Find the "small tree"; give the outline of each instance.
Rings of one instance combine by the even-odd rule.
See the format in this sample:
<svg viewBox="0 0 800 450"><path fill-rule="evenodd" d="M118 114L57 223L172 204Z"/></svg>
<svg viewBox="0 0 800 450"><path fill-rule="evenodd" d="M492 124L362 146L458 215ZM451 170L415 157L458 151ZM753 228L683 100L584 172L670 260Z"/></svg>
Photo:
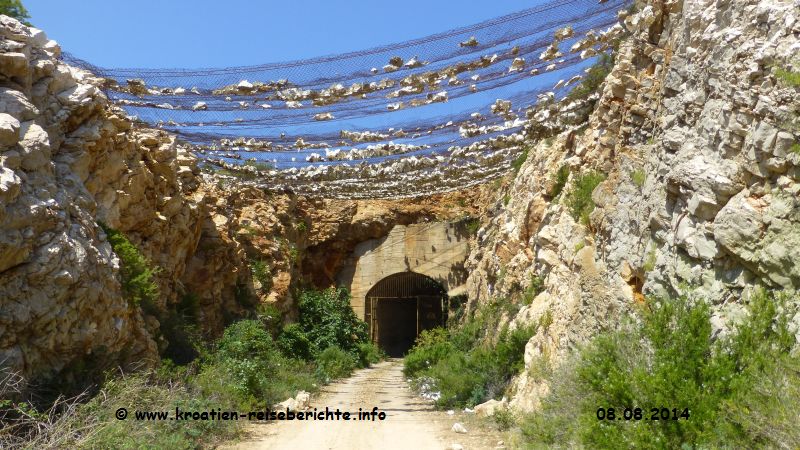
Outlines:
<svg viewBox="0 0 800 450"><path fill-rule="evenodd" d="M16 19L20 21L27 26L32 26L26 19L30 19L30 15L26 8L23 6L20 0L0 0L0 14L7 15Z"/></svg>

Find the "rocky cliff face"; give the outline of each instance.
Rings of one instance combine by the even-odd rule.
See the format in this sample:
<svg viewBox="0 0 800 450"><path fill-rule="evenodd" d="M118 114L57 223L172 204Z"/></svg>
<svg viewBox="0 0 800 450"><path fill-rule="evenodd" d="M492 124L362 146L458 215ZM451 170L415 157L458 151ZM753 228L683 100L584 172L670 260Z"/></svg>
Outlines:
<svg viewBox="0 0 800 450"><path fill-rule="evenodd" d="M552 139L537 142L508 191L508 206L497 199L492 220L479 232L479 247L470 255L470 297L476 307L494 297L511 297L530 285L532 276L542 278L545 290L509 321L545 323L526 346L526 367L560 363L569 351L601 330L613 326L627 309L648 297L692 292L714 304L716 327L723 332L755 286L783 289L800 288L800 156L790 149L799 139L800 91L775 76L781 68L798 70L800 47L800 6L795 1L740 1L646 2L624 22L630 34L623 41L587 126L566 131ZM581 224L571 216L564 202L579 175L590 170L605 173L605 179L591 194L596 206L587 223ZM516 382L513 404L524 409L535 408L548 386L525 371ZM561 195L553 197L558 169L569 166L569 177Z"/></svg>
<svg viewBox="0 0 800 450"><path fill-rule="evenodd" d="M151 360L157 357L157 344L152 337L158 322L146 321L139 309L127 304L121 294L118 273L119 263L97 222L122 230L160 270L156 279L161 289L160 308L174 302L181 289L179 280L200 235L199 219L202 199L192 197L197 187L195 159L180 148L172 137L153 130L135 130L122 113L109 106L91 75L62 64L58 59L60 48L40 30L29 28L5 16L0 16L0 75L0 127L3 141L0 150L0 347L1 363L27 375L57 372L80 358L92 358L97 364Z"/></svg>

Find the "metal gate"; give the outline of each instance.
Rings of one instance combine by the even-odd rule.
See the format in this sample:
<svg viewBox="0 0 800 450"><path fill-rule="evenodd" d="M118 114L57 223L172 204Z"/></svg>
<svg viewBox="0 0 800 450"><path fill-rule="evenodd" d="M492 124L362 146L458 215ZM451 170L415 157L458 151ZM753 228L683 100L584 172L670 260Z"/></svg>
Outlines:
<svg viewBox="0 0 800 450"><path fill-rule="evenodd" d="M403 272L386 277L375 285L367 294L365 300L365 320L369 327L370 339L380 345L381 329L381 318L385 321L387 312L400 305L392 305L391 303L404 302L404 306L409 306L405 302L413 302L415 313L414 322L415 336L422 331L446 324L448 307L448 297L442 285L431 278L414 272Z"/></svg>

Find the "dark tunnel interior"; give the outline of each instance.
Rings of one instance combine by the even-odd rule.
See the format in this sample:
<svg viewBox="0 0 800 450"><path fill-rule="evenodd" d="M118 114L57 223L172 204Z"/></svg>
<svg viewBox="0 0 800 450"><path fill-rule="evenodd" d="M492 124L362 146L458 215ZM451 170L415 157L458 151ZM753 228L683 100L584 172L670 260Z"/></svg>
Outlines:
<svg viewBox="0 0 800 450"><path fill-rule="evenodd" d="M402 357L413 345L420 332L444 325L446 318L447 293L442 285L432 278L413 272L403 272L388 276L374 285L366 295L366 320L369 326L371 339L391 357Z"/></svg>

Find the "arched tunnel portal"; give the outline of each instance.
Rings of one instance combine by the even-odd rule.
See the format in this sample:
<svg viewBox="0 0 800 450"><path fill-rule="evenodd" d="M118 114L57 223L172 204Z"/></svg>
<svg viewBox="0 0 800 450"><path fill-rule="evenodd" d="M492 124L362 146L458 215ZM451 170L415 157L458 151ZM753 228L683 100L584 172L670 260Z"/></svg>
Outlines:
<svg viewBox="0 0 800 450"><path fill-rule="evenodd" d="M425 275L409 271L391 274L377 282L365 295L365 319L368 324L371 339L391 357L401 357L412 347L416 338L422 331L444 325L446 320L448 296L444 287L437 281Z"/></svg>

